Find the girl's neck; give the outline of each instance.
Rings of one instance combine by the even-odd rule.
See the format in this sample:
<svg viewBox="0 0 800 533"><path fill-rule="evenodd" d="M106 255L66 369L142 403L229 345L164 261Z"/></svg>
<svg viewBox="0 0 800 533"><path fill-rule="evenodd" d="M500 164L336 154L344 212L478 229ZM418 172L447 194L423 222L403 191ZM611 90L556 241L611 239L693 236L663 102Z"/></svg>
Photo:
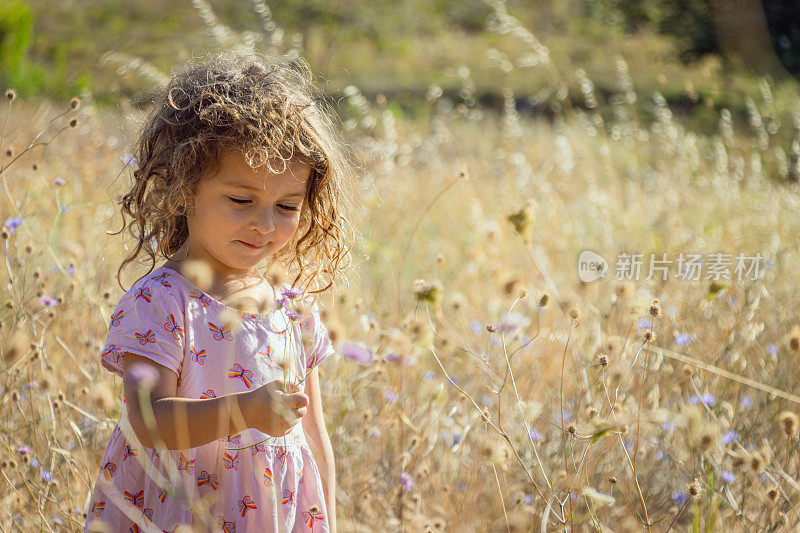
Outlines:
<svg viewBox="0 0 800 533"><path fill-rule="evenodd" d="M229 274L210 272L210 276L199 283L192 274L185 269L187 262L170 259L162 266L176 271L196 285L202 290L217 300L224 302L236 301L238 299L255 299L272 303L275 298L273 288L268 281L256 272L248 274Z"/></svg>

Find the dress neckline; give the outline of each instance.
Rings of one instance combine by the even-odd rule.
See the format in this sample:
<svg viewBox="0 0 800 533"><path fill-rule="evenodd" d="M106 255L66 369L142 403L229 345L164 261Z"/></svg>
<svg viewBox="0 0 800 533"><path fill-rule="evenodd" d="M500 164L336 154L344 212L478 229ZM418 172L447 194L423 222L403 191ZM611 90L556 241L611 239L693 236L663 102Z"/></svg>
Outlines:
<svg viewBox="0 0 800 533"><path fill-rule="evenodd" d="M280 313L284 312L283 307L273 310L268 314L239 310L224 303L198 287L181 273L174 269L163 265L151 271L151 274L157 270L163 270L175 275L178 279L192 290L204 295L212 302L219 306L232 311L242 316L249 316L265 320L270 324L271 318L275 313ZM276 286L271 286L272 291L276 302L277 302Z"/></svg>

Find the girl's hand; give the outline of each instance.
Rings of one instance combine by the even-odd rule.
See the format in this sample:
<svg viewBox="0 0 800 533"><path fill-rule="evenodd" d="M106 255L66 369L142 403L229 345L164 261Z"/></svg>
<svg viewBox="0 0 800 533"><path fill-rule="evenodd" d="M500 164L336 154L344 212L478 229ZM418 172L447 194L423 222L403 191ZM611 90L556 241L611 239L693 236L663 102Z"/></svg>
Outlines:
<svg viewBox="0 0 800 533"><path fill-rule="evenodd" d="M247 422L249 426L269 435L277 437L282 436L290 432L306 413L310 398L302 392L288 393L283 391L284 385L282 380L275 380L249 392L250 408Z"/></svg>

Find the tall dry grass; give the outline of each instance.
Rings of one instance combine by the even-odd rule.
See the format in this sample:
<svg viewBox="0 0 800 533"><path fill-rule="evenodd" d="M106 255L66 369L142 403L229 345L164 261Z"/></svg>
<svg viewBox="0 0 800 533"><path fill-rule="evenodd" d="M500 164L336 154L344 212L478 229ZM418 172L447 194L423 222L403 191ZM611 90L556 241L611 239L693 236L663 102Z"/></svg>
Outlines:
<svg viewBox="0 0 800 533"><path fill-rule="evenodd" d="M461 101L444 100L435 86L430 89L431 120L421 124L399 120L384 97L370 102L354 86L348 90L344 115L347 134L358 155L364 210L351 282L328 299L324 318L340 354L320 370L326 417L336 456L340 531L717 530L794 530L800 522L798 441L800 326L797 315L798 154L800 150L800 111L795 99L782 114L768 82L750 102L750 129L740 128L720 109L718 132L710 136L687 130L658 95L637 95L623 59L618 62L619 96L605 109L597 105L589 79L574 75L588 105L582 110L563 106L553 122L520 117L510 93L502 116L477 107L466 70ZM125 245L105 232L120 227L114 204L129 178L124 150L141 116L134 110L100 111L87 102L78 109L17 100L10 104L2 147L0 215L4 219L0 343L1 486L0 528L4 531L80 530L106 441L120 411L121 383L98 365L109 314L122 292L114 278ZM572 82L546 61L547 49L495 4L500 31L517 32L525 52L543 55L537 65L551 71L557 106ZM764 257L761 275L723 278L706 277L715 253ZM681 279L673 262L666 278L647 276L650 254L675 261L683 253L703 256L701 279ZM582 250L596 251L612 265L606 278L584 284L578 277L577 259ZM614 260L622 253L642 253L646 262L638 279L615 279ZM648 100L652 118L638 116L633 101ZM489 68L518 68L496 56ZM45 127L38 146L25 149Z"/></svg>

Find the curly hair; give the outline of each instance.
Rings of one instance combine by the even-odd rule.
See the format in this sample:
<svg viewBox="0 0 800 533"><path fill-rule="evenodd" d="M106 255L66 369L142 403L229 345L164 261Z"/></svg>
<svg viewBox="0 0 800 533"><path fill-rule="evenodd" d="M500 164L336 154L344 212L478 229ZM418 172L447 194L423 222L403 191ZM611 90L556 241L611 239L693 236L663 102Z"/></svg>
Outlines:
<svg viewBox="0 0 800 533"><path fill-rule="evenodd" d="M187 196L194 192L203 172L217 165L224 151L239 149L252 169L264 165L272 172L282 173L290 161L299 161L311 167L305 201L298 227L291 239L268 260L267 269L279 263L289 272L297 273L291 285L310 293L323 292L332 286L336 277L349 262L353 230L345 212L352 208L352 176L344 144L338 140L330 112L316 92L309 67L304 61L274 62L255 52L243 53L230 52L205 58L174 75L157 96L133 150L135 159L134 182L120 202L124 225L115 235L127 229L137 245L119 267L117 277L119 284L122 269L145 253L150 259L150 273L155 267L157 253L168 259L185 244L188 234L185 206Z"/></svg>

